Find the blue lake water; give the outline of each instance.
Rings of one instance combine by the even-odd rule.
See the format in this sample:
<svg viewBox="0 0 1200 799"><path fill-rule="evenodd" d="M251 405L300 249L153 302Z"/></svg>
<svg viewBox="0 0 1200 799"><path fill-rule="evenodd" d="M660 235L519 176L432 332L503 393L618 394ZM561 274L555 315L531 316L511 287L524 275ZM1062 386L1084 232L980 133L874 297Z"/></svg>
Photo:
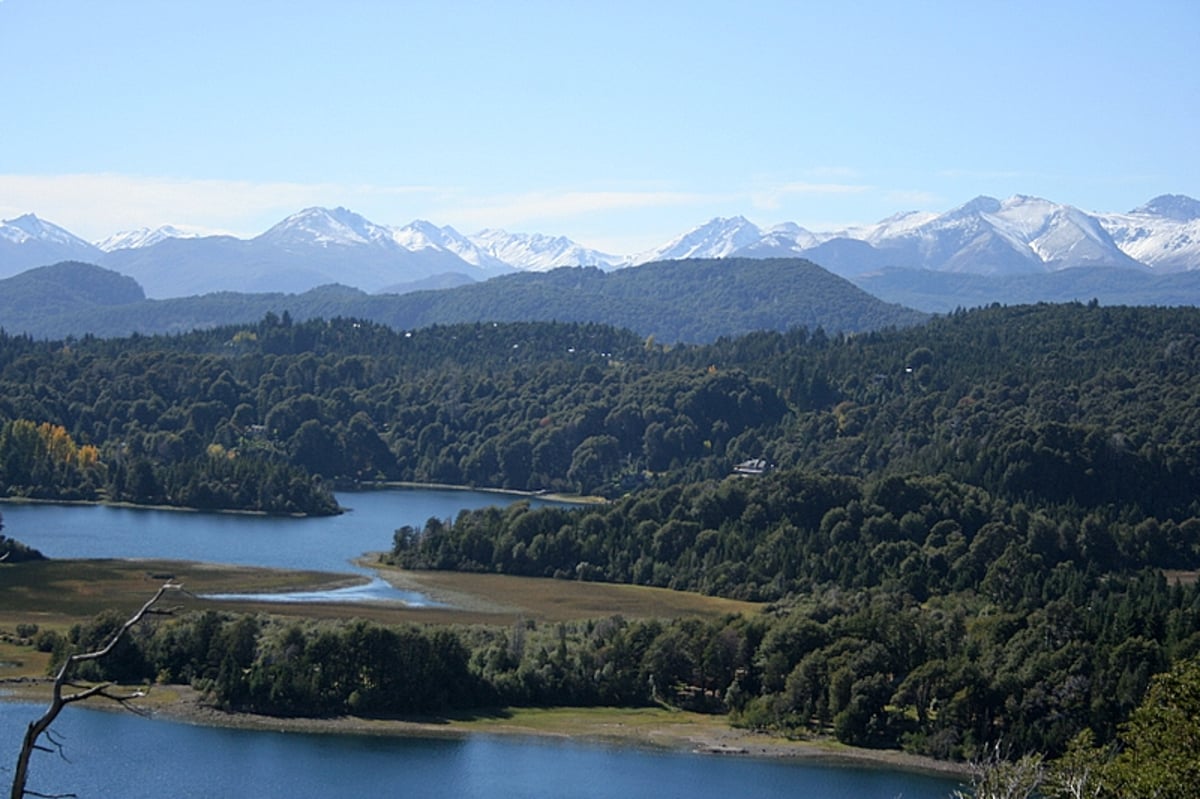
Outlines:
<svg viewBox="0 0 1200 799"><path fill-rule="evenodd" d="M203 727L138 717L127 713L68 708L54 727L64 743L66 760L50 754L36 754L29 787L46 794L73 792L81 797L121 797L128 799L211 797L287 797L294 799L341 797L407 797L469 799L528 797L596 799L731 799L735 797L830 799L946 799L958 783L943 778L877 769L738 757L673 753L543 740L480 735L457 739L404 738L269 732ZM10 770L25 725L43 711L39 705L0 702L0 752L12 754L2 765Z"/></svg>
<svg viewBox="0 0 1200 799"><path fill-rule="evenodd" d="M6 534L54 558L162 558L242 565L370 574L350 561L368 552L390 550L394 531L405 525L421 528L429 518L452 519L462 510L523 501L523 497L492 492L420 488L396 488L338 493L338 500L349 512L331 517L297 518L102 506L29 503L0 503ZM399 590L376 578L366 585L328 592L255 597L261 599L305 601L368 601L379 600L402 601L412 605L431 604L421 594ZM545 499L528 499L534 506L549 504Z"/></svg>
<svg viewBox="0 0 1200 799"><path fill-rule="evenodd" d="M101 506L18 503L0 503L6 534L55 558L164 558L244 565L343 572L356 571L349 562L367 552L390 550L394 531L405 525L421 528L429 518L452 519L462 510L509 504L521 499L511 494L443 489L399 488L338 493L338 502L351 510L338 516L297 518ZM535 498L532 504L548 504Z"/></svg>

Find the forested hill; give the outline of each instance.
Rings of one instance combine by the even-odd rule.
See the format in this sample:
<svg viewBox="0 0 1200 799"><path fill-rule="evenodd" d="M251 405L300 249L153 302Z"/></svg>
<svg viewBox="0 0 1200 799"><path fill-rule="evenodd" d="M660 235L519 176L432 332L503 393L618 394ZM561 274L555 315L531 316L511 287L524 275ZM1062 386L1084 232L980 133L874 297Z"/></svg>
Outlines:
<svg viewBox="0 0 1200 799"><path fill-rule="evenodd" d="M547 273L522 273L454 288L397 295L370 295L342 286L326 286L299 295L223 293L169 300L148 300L129 294L129 279L87 264L62 264L33 271L0 282L0 329L44 338L91 335L110 336L185 332L192 329L255 322L267 313L288 313L295 320L341 316L377 321L399 329L478 321L564 321L593 322L623 327L664 342L704 342L757 330L784 330L798 326L847 333L920 324L927 315L881 301L810 262L797 259L724 259L664 262L606 273L594 268L563 268ZM93 287L81 294L78 285Z"/></svg>
<svg viewBox="0 0 1200 799"><path fill-rule="evenodd" d="M556 320L605 323L664 341L700 343L760 330L781 331L798 327L848 333L919 324L927 315L882 302L813 263L799 259L728 259L662 261L605 273L595 268L564 268L545 273L520 273L442 292L407 295L395 306L394 317L379 319L398 328L444 322Z"/></svg>
<svg viewBox="0 0 1200 799"><path fill-rule="evenodd" d="M57 264L35 268L0 281L0 326L12 332L25 332L42 337L61 337L76 331L65 330L54 334L61 322L48 323L38 320L53 320L87 312L92 309L115 306L127 307L145 302L145 293L134 279L88 264L76 262L63 262Z"/></svg>

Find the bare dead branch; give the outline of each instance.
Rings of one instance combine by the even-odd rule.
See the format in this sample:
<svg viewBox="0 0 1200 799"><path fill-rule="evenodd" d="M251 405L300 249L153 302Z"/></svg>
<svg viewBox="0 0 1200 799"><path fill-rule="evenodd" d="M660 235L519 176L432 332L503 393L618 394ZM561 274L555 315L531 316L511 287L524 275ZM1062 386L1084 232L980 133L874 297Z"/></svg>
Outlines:
<svg viewBox="0 0 1200 799"><path fill-rule="evenodd" d="M22 799L29 796L51 799L64 799L75 794L42 794L27 788L29 762L33 751L57 752L64 757L62 745L51 732L50 726L67 705L95 697L107 698L131 709L130 702L145 692L138 692L125 696L110 693L111 682L88 686L70 682L70 673L80 663L102 659L110 653L124 635L148 615L165 615L165 611L154 607L168 592L184 592L181 585L168 581L137 611L97 650L73 654L65 659L54 680L50 705L41 717L28 725L14 775L10 799ZM39 743L43 738L51 743L56 749L47 748ZM64 694L64 689L80 689L72 693Z"/></svg>
<svg viewBox="0 0 1200 799"><path fill-rule="evenodd" d="M62 760L69 763L70 761L65 752L65 744L52 729L48 729L43 737L51 744L53 748L45 747L39 747L45 751L58 754Z"/></svg>

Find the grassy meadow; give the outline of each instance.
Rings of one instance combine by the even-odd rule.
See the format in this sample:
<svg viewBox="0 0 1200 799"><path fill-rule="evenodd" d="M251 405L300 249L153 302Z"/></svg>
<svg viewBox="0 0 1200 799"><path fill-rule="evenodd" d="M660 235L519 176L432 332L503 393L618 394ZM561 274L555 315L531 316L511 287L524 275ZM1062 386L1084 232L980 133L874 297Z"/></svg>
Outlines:
<svg viewBox="0 0 1200 799"><path fill-rule="evenodd" d="M507 626L519 619L554 622L619 615L631 618L715 617L728 614L757 612L761 605L675 591L637 586L447 572L414 572L380 566L380 574L399 588L420 591L445 606L441 607L411 607L396 603L334 603L228 602L200 598L211 593L272 593L329 589L354 583L363 577L308 571L293 571L179 561L114 559L110 560L54 560L0 565L0 679L44 676L49 657L17 637L18 624L63 632L109 608L131 614L167 580L181 584L187 592L171 597L171 607L178 612L210 608L234 612L262 613L298 618L329 619L363 618L379 623L488 624Z"/></svg>

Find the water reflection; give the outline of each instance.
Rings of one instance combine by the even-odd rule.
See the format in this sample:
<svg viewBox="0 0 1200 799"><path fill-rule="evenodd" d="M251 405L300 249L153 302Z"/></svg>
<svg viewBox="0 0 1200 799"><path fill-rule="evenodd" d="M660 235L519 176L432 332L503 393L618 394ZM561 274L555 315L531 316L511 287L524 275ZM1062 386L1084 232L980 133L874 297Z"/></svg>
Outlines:
<svg viewBox="0 0 1200 799"><path fill-rule="evenodd" d="M398 589L380 577L373 577L368 583L339 588L317 591L301 591L274 593L224 593L200 594L200 598L218 601L293 603L387 603L398 602L410 607L423 608L450 607L416 591Z"/></svg>

